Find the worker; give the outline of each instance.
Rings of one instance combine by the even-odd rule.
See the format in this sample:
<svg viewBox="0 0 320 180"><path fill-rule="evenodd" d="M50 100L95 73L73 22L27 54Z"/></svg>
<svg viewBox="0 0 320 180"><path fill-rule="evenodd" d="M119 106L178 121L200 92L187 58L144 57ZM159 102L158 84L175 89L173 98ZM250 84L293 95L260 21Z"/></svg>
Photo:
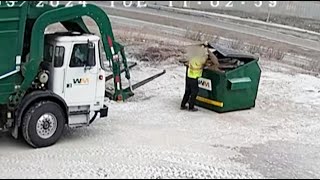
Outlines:
<svg viewBox="0 0 320 180"><path fill-rule="evenodd" d="M74 48L74 50L71 60L70 66L73 67L83 67L86 63L86 59L85 50L83 49L83 45L76 45Z"/></svg>
<svg viewBox="0 0 320 180"><path fill-rule="evenodd" d="M202 75L203 69L207 59L208 59L208 53L205 47L203 46L199 46L201 47L191 47L193 48L189 50L189 56L190 54L188 65L187 64L186 82L185 93L183 99L181 103L181 110L185 110L188 109L193 112L198 111L198 110L195 106L196 98L198 94L199 90L198 77L199 79ZM189 107L186 106L187 102L189 105Z"/></svg>

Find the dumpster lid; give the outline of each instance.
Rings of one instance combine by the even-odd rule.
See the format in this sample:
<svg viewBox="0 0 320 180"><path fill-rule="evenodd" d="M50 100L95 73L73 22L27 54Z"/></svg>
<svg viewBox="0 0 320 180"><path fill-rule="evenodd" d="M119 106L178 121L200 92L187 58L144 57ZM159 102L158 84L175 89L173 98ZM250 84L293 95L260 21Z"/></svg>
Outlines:
<svg viewBox="0 0 320 180"><path fill-rule="evenodd" d="M227 58L240 58L253 59L257 59L259 58L251 54L242 52L240 51L234 50L230 48L224 47L216 44L210 43L209 42L209 47L210 45L212 49L213 48L217 50L220 54Z"/></svg>

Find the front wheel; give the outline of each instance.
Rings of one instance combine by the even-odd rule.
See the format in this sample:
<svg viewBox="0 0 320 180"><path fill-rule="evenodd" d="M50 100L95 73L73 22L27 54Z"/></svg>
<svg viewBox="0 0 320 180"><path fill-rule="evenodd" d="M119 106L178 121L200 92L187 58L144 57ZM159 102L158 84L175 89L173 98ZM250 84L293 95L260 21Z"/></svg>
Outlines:
<svg viewBox="0 0 320 180"><path fill-rule="evenodd" d="M43 101L37 103L31 107L27 110L23 119L22 126L22 130L23 136L27 143L36 148L47 147L52 145L56 143L60 138L63 132L65 126L66 118L62 109L59 105L53 102L47 101Z"/></svg>

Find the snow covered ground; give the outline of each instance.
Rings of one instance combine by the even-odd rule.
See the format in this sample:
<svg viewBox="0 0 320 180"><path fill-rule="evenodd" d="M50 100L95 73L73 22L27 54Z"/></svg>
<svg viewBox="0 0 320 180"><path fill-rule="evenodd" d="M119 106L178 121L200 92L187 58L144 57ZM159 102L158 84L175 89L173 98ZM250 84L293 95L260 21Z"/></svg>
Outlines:
<svg viewBox="0 0 320 180"><path fill-rule="evenodd" d="M21 141L16 141L7 136L0 137L0 168L1 178L261 178L265 177L274 178L320 178L320 155L318 151L320 144L319 132L320 128L319 118L320 108L320 79L312 76L297 74L286 74L267 70L263 72L256 108L250 110L221 114L202 109L198 113L193 113L179 110L179 106L184 89L184 66L165 63L160 67L167 70L167 74L137 90L135 96L127 102L123 103L110 102L110 114L108 118L99 120L90 127L81 129L68 129L59 143L49 148L35 150L28 147ZM153 74L159 71L159 67L140 64L132 73L134 81L144 79L147 74Z"/></svg>
<svg viewBox="0 0 320 180"><path fill-rule="evenodd" d="M314 76L298 73L304 72L283 64L265 60L260 61L263 70L259 92L255 108L250 110L219 114L201 108L199 112L193 113L179 110L179 106L184 92L184 82L185 68L181 65L167 60L156 65L147 62L141 63L132 70L133 81L137 82L159 72L163 69L168 70L165 75L140 88L135 91L136 95L127 102L122 103L110 102L110 113L108 118L97 120L91 127L79 129L66 129L63 137L57 144L51 147L42 149L31 149L22 140L16 141L8 135L0 134L0 178L176 178L320 178L320 79ZM146 43L152 39L156 39L158 44L169 44L173 47L178 47L190 43L179 36L174 38L170 36L146 34L157 30L147 31L148 26L141 26L142 30L136 32L118 22L113 26L117 37L121 37L127 44L134 43L127 47L127 52L133 53L145 48L138 45ZM136 40L133 36L140 36Z"/></svg>

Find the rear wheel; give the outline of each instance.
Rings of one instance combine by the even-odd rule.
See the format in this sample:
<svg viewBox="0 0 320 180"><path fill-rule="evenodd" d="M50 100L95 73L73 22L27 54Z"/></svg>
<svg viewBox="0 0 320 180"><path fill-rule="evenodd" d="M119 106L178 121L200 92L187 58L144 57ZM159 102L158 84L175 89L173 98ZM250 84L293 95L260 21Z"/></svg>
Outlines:
<svg viewBox="0 0 320 180"><path fill-rule="evenodd" d="M37 103L27 110L23 119L22 126L22 130L23 136L27 143L36 148L47 147L52 145L56 143L60 138L63 132L66 120L66 118L62 109L59 105L53 102L47 101L43 101Z"/></svg>

